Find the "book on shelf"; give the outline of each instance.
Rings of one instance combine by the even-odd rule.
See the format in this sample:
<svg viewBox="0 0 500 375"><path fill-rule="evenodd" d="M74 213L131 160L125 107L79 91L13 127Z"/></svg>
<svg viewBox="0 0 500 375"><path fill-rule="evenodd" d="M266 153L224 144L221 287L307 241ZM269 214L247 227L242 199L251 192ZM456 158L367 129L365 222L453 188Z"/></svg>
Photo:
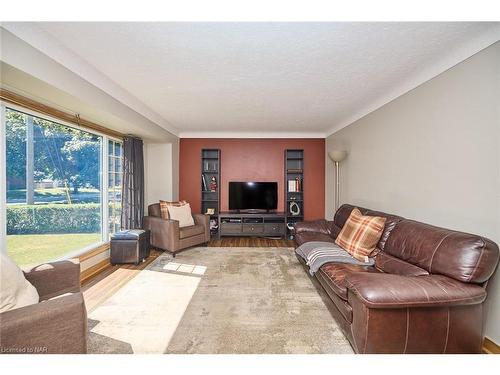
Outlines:
<svg viewBox="0 0 500 375"><path fill-rule="evenodd" d="M288 192L301 192L301 182L299 178L294 179L288 180Z"/></svg>

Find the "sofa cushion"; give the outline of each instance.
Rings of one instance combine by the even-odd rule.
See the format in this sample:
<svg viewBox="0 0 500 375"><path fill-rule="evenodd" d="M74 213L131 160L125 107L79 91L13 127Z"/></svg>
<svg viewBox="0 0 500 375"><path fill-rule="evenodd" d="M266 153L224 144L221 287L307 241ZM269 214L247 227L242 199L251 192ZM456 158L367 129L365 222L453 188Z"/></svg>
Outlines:
<svg viewBox="0 0 500 375"><path fill-rule="evenodd" d="M160 210L160 215L163 219L167 220L170 219L170 215L168 209L171 206L178 207L183 206L187 204L187 202L183 200L181 201L168 201L160 200L159 204Z"/></svg>
<svg viewBox="0 0 500 375"><path fill-rule="evenodd" d="M382 217L386 218L384 230L382 235L377 245L378 249L384 250L386 242L390 234L397 224L404 219L403 217L369 209L357 206L358 208L362 214L362 215ZM331 233L332 237L336 238L339 231L335 232L335 229L343 227L349 216L351 211L356 207L348 204L344 204L339 208L335 214L334 218L333 223L336 228L331 228Z"/></svg>
<svg viewBox="0 0 500 375"><path fill-rule="evenodd" d="M0 252L0 313L11 310L38 303L39 301L39 295L35 287L31 283L27 281L22 271L15 262L2 252Z"/></svg>
<svg viewBox="0 0 500 375"><path fill-rule="evenodd" d="M203 225L193 225L191 226L183 227L179 229L180 234L179 235L180 239L182 239L194 236L201 234L204 234L205 230L205 229Z"/></svg>
<svg viewBox="0 0 500 375"><path fill-rule="evenodd" d="M349 253L355 258L360 261L368 262L368 258L375 248L383 232L386 219L382 217L372 216L365 216L356 208L352 210L352 211L348 219L334 242Z"/></svg>
<svg viewBox="0 0 500 375"><path fill-rule="evenodd" d="M430 274L426 270L407 262L403 260L392 256L383 252L379 252L375 259L375 267L385 273L395 274L405 276L421 276Z"/></svg>
<svg viewBox="0 0 500 375"><path fill-rule="evenodd" d="M316 274L316 278L322 286L325 291L340 313L345 320L350 323L352 322L352 308L348 302L337 295L330 286L330 282L327 276L318 272Z"/></svg>
<svg viewBox="0 0 500 375"><path fill-rule="evenodd" d="M300 232L295 235L295 240L296 242L299 246L306 242L315 241L329 242L334 243L334 239L328 235L317 232Z"/></svg>
<svg viewBox="0 0 500 375"><path fill-rule="evenodd" d="M347 292L346 279L350 276L356 273L382 273L373 266L365 266L348 264L332 263L321 266L318 272L335 294L344 300L347 300Z"/></svg>
<svg viewBox="0 0 500 375"><path fill-rule="evenodd" d="M370 308L381 308L385 309L415 307L463 306L483 303L486 297L486 290L479 285L463 283L443 275L430 275L414 277L386 274L382 273L378 274L357 273L349 276L346 280L347 289L351 290L362 302L366 306Z"/></svg>
<svg viewBox="0 0 500 375"><path fill-rule="evenodd" d="M171 220L175 220L179 222L179 227L181 228L195 225L192 215L190 204L186 204L181 206L168 206L169 215Z"/></svg>
<svg viewBox="0 0 500 375"><path fill-rule="evenodd" d="M389 254L426 270L431 274L442 274L463 282L482 283L488 280L495 270L499 256L498 246L490 240L479 236L437 227L423 223L405 219L397 224L388 239L384 251Z"/></svg>

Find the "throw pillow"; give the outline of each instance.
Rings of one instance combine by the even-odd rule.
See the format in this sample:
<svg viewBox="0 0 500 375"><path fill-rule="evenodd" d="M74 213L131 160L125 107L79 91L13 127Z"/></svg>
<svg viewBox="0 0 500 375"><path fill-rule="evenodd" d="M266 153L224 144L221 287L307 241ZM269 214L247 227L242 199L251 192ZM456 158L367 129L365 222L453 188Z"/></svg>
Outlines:
<svg viewBox="0 0 500 375"><path fill-rule="evenodd" d="M175 220L179 221L179 227L193 226L194 222L191 211L190 205L188 203L181 206L168 206L169 215L171 220Z"/></svg>
<svg viewBox="0 0 500 375"><path fill-rule="evenodd" d="M358 208L354 208L351 213L336 239L335 243L351 254L355 258L364 262L368 262L368 258L375 248L383 232L385 224L386 218L374 216L366 216L362 215Z"/></svg>
<svg viewBox="0 0 500 375"><path fill-rule="evenodd" d="M171 206L175 206L179 207L184 205L188 203L184 200L178 201L171 201L173 202L168 201L160 200L160 208L161 218L167 220L171 217L169 217L168 207Z"/></svg>
<svg viewBox="0 0 500 375"><path fill-rule="evenodd" d="M39 295L35 287L31 283L27 281L22 271L15 262L10 259L7 255L0 251L0 313L29 305L35 304L39 302Z"/></svg>

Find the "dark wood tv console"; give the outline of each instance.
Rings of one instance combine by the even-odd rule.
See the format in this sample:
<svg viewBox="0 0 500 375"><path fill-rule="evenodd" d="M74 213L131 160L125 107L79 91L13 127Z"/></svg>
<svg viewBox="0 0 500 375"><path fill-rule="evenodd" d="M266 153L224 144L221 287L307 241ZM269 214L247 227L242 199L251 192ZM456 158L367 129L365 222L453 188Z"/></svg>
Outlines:
<svg viewBox="0 0 500 375"><path fill-rule="evenodd" d="M219 216L219 232L220 236L256 236L281 237L285 237L286 233L286 226L285 213L283 212L263 213L225 212L221 212Z"/></svg>

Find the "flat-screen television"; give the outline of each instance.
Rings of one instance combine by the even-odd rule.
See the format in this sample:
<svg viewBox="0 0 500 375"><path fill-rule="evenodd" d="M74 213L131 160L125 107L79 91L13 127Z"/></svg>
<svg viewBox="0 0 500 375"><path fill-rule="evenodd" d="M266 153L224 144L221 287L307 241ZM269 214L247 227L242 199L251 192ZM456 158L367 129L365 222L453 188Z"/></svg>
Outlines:
<svg viewBox="0 0 500 375"><path fill-rule="evenodd" d="M277 182L229 182L229 210L274 210L277 208L278 192Z"/></svg>

